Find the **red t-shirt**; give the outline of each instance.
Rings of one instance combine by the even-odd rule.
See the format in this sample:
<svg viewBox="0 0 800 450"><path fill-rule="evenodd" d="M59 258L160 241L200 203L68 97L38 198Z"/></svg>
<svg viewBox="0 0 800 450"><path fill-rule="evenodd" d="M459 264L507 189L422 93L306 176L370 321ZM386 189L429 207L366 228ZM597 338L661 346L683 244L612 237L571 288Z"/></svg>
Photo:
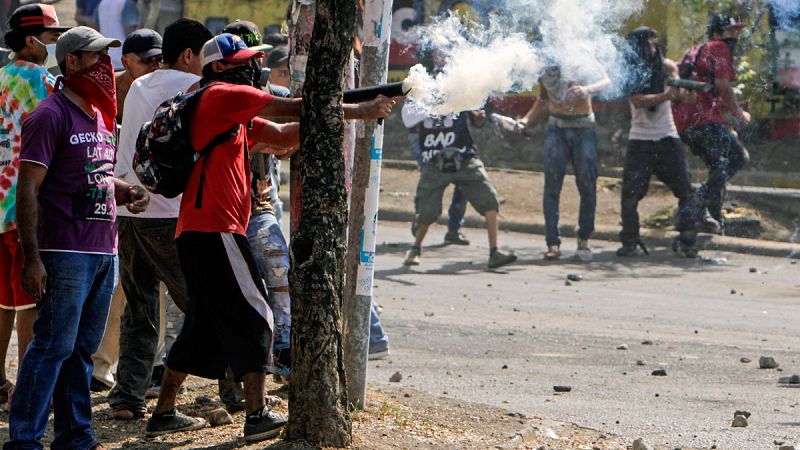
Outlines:
<svg viewBox="0 0 800 450"><path fill-rule="evenodd" d="M185 231L218 232L230 232L245 235L251 207L251 181L250 164L245 145L247 123L272 100L273 96L253 87L223 83L209 87L202 94L191 122L190 137L192 146L199 151L218 135L242 124L236 137L228 140L219 145L196 163L182 197L176 233L176 237ZM201 206L197 208L195 204L202 171L204 175Z"/></svg>
<svg viewBox="0 0 800 450"><path fill-rule="evenodd" d="M725 123L722 113L723 101L721 97L714 96L713 91L706 93L698 92L695 104L675 103L673 107L673 114L677 129L680 133L689 127L714 123ZM699 81L710 82L709 74L713 74L714 79L736 80L737 77L728 44L720 40L713 40L708 42L702 50L697 61L697 72L699 76Z"/></svg>

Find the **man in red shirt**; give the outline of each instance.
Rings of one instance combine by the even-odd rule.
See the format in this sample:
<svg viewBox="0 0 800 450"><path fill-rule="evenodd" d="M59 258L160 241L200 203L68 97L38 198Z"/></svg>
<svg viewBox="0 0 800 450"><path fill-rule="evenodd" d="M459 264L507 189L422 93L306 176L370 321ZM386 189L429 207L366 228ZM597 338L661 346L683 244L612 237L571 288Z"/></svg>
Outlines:
<svg viewBox="0 0 800 450"><path fill-rule="evenodd" d="M169 354L157 406L147 426L146 435L150 437L201 428L206 421L182 415L175 410L175 400L178 389L188 374L214 379L224 378L229 365L237 380L243 380L247 416L244 428L245 439L250 442L267 439L277 435L286 423L286 418L267 409L264 398L266 374L272 370L272 343L273 315L266 301L267 295L246 237L246 231L251 209L251 176L248 141L269 141L272 147L291 148L299 144L299 127L295 124L277 125L256 117L297 117L301 113L302 99L275 97L252 86L260 73L255 70L254 59L263 57L262 53L249 49L238 36L223 34L208 41L202 48L203 78L200 83L208 87L202 93L190 125L190 139L194 148L202 149L218 136L228 133L232 136L197 161L182 197L176 233L178 251L189 292L189 304L184 325ZM383 96L373 101L358 105L345 105L344 112L348 118L362 119L386 117L391 111L394 101ZM257 126L251 129L254 118Z"/></svg>
<svg viewBox="0 0 800 450"><path fill-rule="evenodd" d="M733 62L733 55L740 31L745 25L724 14L716 14L710 20L708 26L709 41L696 50L694 62L696 75L699 81L711 83L715 88L709 93L698 92L695 104L674 104L673 109L674 119L681 137L695 155L703 159L709 171L708 179L697 190L697 203L700 210L708 209L710 217L703 222L708 231L721 233L723 223L722 208L726 183L745 165L748 159L747 152L733 133L731 126L747 125L750 121L750 115L739 107L732 85L737 77Z"/></svg>

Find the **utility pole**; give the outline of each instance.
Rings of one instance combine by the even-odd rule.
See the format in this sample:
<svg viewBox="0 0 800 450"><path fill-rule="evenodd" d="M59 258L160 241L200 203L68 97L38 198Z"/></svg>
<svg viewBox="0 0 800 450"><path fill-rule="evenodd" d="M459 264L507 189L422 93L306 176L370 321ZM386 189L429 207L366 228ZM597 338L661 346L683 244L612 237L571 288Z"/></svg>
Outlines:
<svg viewBox="0 0 800 450"><path fill-rule="evenodd" d="M383 122L365 121L359 123L354 156L353 179L351 191L347 257L345 262L346 278L343 310L344 326L344 350L348 397L350 404L356 408L363 409L365 405L366 377L369 339L370 311L372 299L381 165L383 142ZM365 6L362 55L360 63L361 75L361 88L387 83L389 46L392 16L392 0L366 0Z"/></svg>

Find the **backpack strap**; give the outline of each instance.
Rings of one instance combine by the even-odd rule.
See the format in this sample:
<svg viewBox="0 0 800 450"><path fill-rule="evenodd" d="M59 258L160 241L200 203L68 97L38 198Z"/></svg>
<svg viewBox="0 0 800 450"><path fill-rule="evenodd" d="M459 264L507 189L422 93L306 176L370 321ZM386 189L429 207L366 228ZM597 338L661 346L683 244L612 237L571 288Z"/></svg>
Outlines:
<svg viewBox="0 0 800 450"><path fill-rule="evenodd" d="M235 137L240 132L241 125L237 125L237 126L229 130L218 135L198 153L199 157L203 159L199 184L194 207L198 209L202 207L203 188L205 177L205 168L206 160L205 156L218 146L226 141Z"/></svg>

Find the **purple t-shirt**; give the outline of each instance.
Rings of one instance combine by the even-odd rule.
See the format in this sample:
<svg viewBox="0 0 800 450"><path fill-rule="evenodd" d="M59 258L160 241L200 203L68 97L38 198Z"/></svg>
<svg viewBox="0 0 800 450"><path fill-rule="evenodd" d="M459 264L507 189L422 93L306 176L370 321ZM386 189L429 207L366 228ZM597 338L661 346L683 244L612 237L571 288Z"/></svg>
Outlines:
<svg viewBox="0 0 800 450"><path fill-rule="evenodd" d="M24 123L22 130L22 146L20 160L45 166L48 170L39 191L38 242L41 251L61 251L106 254L116 254L117 243L116 226L116 206L114 196L113 171L116 160L116 135L107 130L98 111L93 119L60 92L52 95L40 103Z"/></svg>

